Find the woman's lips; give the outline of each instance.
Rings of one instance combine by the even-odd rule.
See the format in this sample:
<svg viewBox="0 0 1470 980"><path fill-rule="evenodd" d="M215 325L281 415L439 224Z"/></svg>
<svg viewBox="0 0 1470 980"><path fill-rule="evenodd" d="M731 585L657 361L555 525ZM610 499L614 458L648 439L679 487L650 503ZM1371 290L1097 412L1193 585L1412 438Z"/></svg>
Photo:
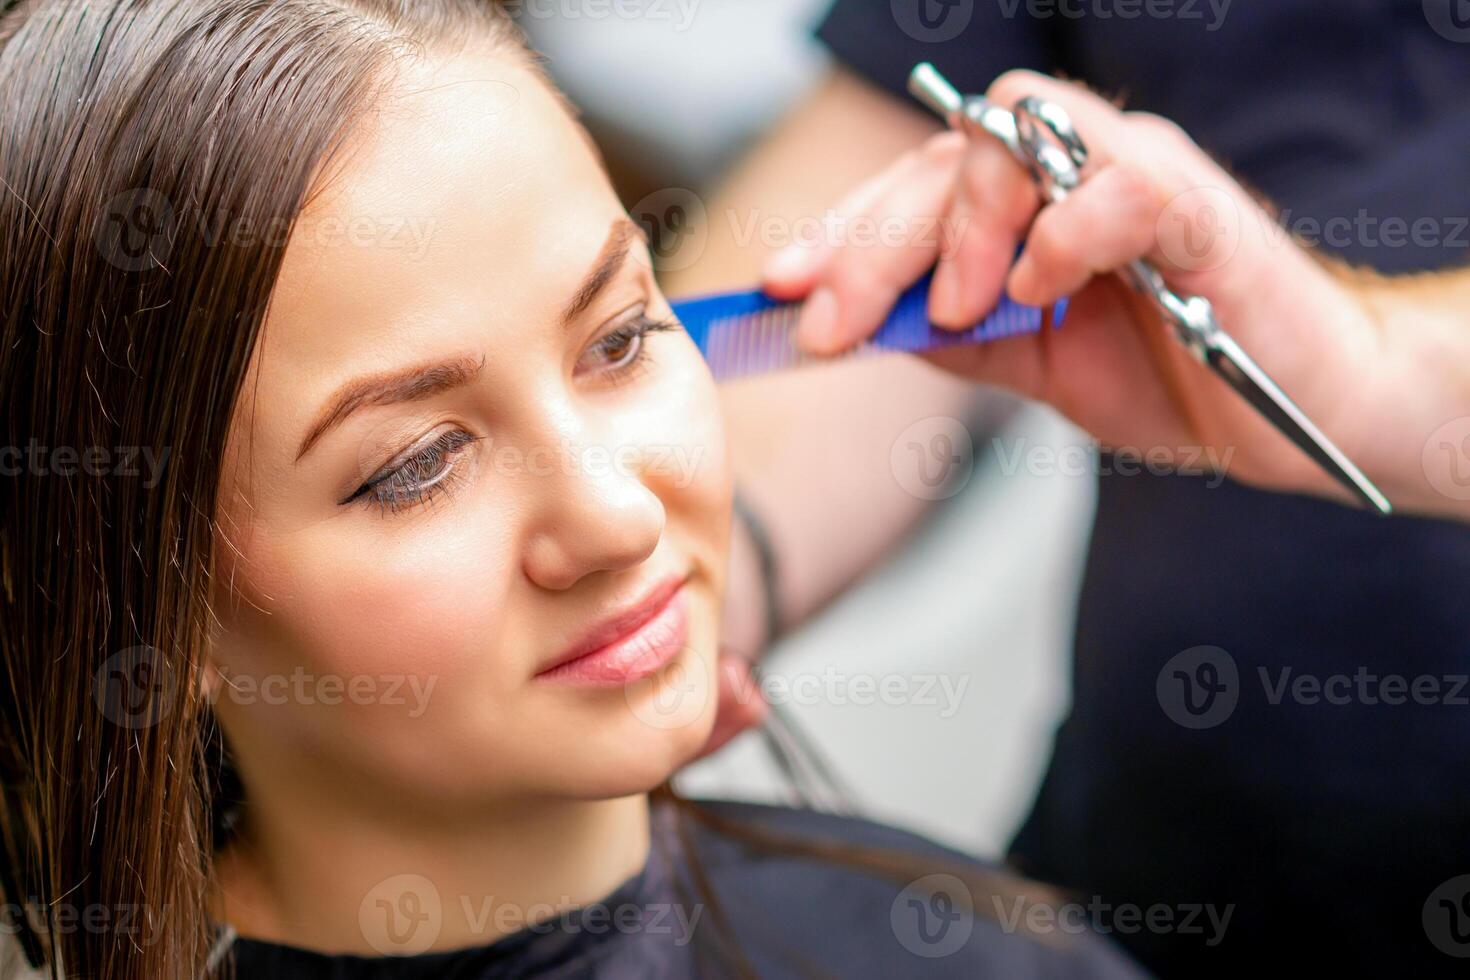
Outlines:
<svg viewBox="0 0 1470 980"><path fill-rule="evenodd" d="M628 610L609 618L593 630L589 637L535 676L544 679L586 686L622 686L650 676L677 657L687 643L689 624L683 589L686 578L669 579L653 589L644 599Z"/></svg>

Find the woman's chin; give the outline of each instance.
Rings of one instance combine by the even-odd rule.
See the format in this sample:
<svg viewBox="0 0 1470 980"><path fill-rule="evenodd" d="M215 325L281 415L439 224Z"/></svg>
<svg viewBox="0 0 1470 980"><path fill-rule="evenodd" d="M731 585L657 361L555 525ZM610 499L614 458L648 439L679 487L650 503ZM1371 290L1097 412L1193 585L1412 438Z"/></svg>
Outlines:
<svg viewBox="0 0 1470 980"><path fill-rule="evenodd" d="M568 776L574 772L582 796L605 798L647 792L662 784L681 767L697 757L707 743L715 720L716 690L712 684L704 691L703 684L683 690L685 708L672 710L667 690L654 683L644 690L628 689L628 701L611 717L589 718L575 763L570 760Z"/></svg>

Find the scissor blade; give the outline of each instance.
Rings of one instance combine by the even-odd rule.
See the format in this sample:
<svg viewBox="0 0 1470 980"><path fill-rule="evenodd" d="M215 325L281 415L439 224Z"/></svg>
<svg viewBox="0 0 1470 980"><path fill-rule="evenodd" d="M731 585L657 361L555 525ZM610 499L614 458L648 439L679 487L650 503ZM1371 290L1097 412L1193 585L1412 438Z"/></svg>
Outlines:
<svg viewBox="0 0 1470 980"><path fill-rule="evenodd" d="M1385 515L1392 513L1392 506L1385 496L1331 440L1310 419L1270 377L1228 334L1218 330L1209 340L1205 352L1208 365L1264 417L1361 501Z"/></svg>

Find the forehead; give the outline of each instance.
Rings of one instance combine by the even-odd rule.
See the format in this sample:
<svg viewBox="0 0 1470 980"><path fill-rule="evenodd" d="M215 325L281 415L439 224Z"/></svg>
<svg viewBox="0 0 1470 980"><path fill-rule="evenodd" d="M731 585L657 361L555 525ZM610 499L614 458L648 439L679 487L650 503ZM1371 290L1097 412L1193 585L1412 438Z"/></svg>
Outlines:
<svg viewBox="0 0 1470 980"><path fill-rule="evenodd" d="M610 223L623 212L588 141L547 84L515 55L471 50L451 59L405 62L386 99L367 114L299 218L289 242L266 325L265 347L302 373L329 366L340 374L346 356L361 371L401 364L405 335L428 341L443 331L446 344L465 323L545 322L564 303L607 236Z"/></svg>

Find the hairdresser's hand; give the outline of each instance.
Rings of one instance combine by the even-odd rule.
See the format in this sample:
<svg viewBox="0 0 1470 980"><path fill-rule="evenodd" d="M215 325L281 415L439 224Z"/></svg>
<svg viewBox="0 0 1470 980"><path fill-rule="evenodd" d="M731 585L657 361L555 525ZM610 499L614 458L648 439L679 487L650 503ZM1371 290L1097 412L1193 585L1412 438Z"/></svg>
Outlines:
<svg viewBox="0 0 1470 980"><path fill-rule="evenodd" d="M1386 329L1370 287L1329 269L1283 233L1242 188L1172 123L1151 115L1126 113L1080 87L1024 71L1000 77L987 94L1006 107L1030 93L1064 105L1091 151L1083 185L1061 204L1044 206L1030 178L998 141L940 133L855 191L841 206L833 240L780 252L767 266L764 286L775 296L807 299L798 331L802 345L821 354L843 349L875 330L900 292L938 261L929 313L938 324L964 327L992 309L1003 289L1021 303L1045 305L1073 295L1063 329L929 355L952 371L1049 402L1110 446L1136 448L1185 466L1203 459L1227 462L1230 476L1269 487L1342 496L1334 483L1177 344L1157 316L1109 272L1143 256L1157 265L1176 291L1210 298L1223 325L1350 456L1393 495L1419 497L1426 481L1418 457L1430 433L1457 414L1470 414L1470 385L1425 368L1424 347Z"/></svg>
<svg viewBox="0 0 1470 980"><path fill-rule="evenodd" d="M709 738L696 758L703 758L719 750L738 735L763 723L770 709L753 675L750 661L738 654L722 651L718 657L717 670L718 704L716 718Z"/></svg>
<svg viewBox="0 0 1470 980"><path fill-rule="evenodd" d="M752 671L752 664L763 655L770 639L766 634L765 589L755 544L743 521L737 518L733 522L730 538L729 561L716 668L717 711L711 734L697 758L702 758L717 751L742 732L760 725L768 714L768 706Z"/></svg>

